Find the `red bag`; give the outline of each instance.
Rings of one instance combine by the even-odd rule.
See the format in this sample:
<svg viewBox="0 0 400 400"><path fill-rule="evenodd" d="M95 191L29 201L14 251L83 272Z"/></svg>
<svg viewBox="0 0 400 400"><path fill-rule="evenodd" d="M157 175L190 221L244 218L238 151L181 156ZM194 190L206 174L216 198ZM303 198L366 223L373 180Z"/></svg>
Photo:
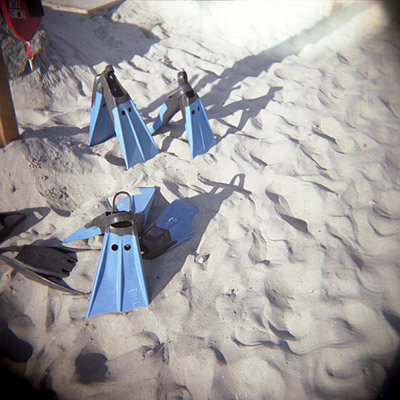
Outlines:
<svg viewBox="0 0 400 400"><path fill-rule="evenodd" d="M2 15L5 21L10 28L19 39L25 43L25 51L30 61L33 57L33 52L30 43L40 25L42 18L44 14L41 2L41 0L0 0L1 10Z"/></svg>

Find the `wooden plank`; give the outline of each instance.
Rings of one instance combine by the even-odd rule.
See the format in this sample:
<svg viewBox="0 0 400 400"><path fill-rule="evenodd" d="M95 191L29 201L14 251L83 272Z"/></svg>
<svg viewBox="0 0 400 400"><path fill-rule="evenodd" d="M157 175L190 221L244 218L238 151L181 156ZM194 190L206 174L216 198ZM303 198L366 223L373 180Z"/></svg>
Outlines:
<svg viewBox="0 0 400 400"><path fill-rule="evenodd" d="M4 62L2 51L0 46L0 146L2 147L7 145L11 141L19 137L18 128L11 93L7 75L7 71Z"/></svg>
<svg viewBox="0 0 400 400"><path fill-rule="evenodd" d="M121 4L124 0L87 0L83 2L82 0L42 0L43 6L47 7L55 11L62 12L68 12L88 15L90 17L97 15L101 15L105 14L112 8L117 6Z"/></svg>

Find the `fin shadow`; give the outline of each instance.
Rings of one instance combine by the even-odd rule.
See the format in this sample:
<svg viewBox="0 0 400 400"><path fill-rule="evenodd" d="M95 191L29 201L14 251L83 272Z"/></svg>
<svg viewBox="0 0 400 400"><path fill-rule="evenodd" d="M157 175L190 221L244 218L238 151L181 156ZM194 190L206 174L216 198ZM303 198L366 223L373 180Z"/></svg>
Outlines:
<svg viewBox="0 0 400 400"><path fill-rule="evenodd" d="M400 27L400 3L396 0L382 0L382 3L387 14L393 27L398 28Z"/></svg>
<svg viewBox="0 0 400 400"><path fill-rule="evenodd" d="M227 132L219 139L217 136L217 141L220 141L227 137L228 135L237 133L237 131L242 131L246 124L250 119L254 118L258 115L260 111L266 109L269 102L273 99L276 92L282 90L282 87L270 87L267 93L264 95L254 99L242 100L232 103L226 106L222 110L222 112L219 116L219 118L223 118L230 115L234 114L238 110L243 110L239 123L236 127L231 125L232 124L227 124L228 128ZM225 125L227 125L225 121L221 120L220 122Z"/></svg>
<svg viewBox="0 0 400 400"><path fill-rule="evenodd" d="M150 302L154 300L158 295L168 284L172 279L182 268L189 254L196 255L195 251L198 247L202 237L210 222L219 211L222 204L232 193L237 192L249 197L252 193L244 188L245 174L238 174L233 176L229 183L216 182L198 177L199 181L207 186L211 187L210 191L202 193L190 198L183 199L179 192L179 185L172 182L165 182L166 188L177 197L199 208L199 212L194 219L194 229L195 235L188 241L157 258L153 260L144 260L143 264L149 296ZM149 219L149 224L168 206L168 202L159 192L154 201Z"/></svg>
<svg viewBox="0 0 400 400"><path fill-rule="evenodd" d="M243 80L249 77L257 77L263 72L267 72L274 63L280 63L286 58L292 55L298 55L307 44L314 43L338 29L356 15L365 9L366 5L358 5L347 7L336 13L322 19L310 28L304 30L296 36L291 38L257 54L248 56L234 63L233 67L225 69L220 77L216 77L210 74L199 81L195 88L201 88L208 84L213 84L218 78L218 82L213 86L213 90L206 94L203 98L204 103L212 106L209 110L210 115L220 108L229 98L233 90L238 87ZM232 107L231 113L242 109L243 102L239 102L238 107Z"/></svg>
<svg viewBox="0 0 400 400"><path fill-rule="evenodd" d="M188 141L187 137L185 134L185 130L184 121L183 118L181 124L176 124L176 128L174 123L170 123L160 128L160 132L156 131L158 132L153 136L164 133L168 133L162 142L160 149L163 152L168 150L174 140L179 139Z"/></svg>
<svg viewBox="0 0 400 400"><path fill-rule="evenodd" d="M50 213L51 209L48 207L39 207L35 208L27 208L18 211L22 211L27 218L16 226L4 240L4 241L8 240L13 237L20 235L22 233L27 231L40 222Z"/></svg>
<svg viewBox="0 0 400 400"><path fill-rule="evenodd" d="M121 157L115 156L112 152L108 152L104 157L109 163L116 166L121 167L125 169L126 168L124 159Z"/></svg>

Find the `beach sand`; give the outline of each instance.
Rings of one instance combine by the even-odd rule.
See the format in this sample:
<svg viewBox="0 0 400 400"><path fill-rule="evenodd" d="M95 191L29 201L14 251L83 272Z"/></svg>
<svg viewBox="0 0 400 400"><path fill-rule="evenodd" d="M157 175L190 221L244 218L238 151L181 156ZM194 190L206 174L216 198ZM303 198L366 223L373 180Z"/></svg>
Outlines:
<svg viewBox="0 0 400 400"><path fill-rule="evenodd" d="M89 297L64 294L31 281L0 263L0 310L2 362L10 372L26 379L33 388L61 399L361 399L376 399L394 363L399 345L400 319L399 239L400 235L400 36L379 2L290 1L280 2L145 2L125 1L103 12L91 14L55 8L56 1L47 1L42 26L49 40L46 49L34 58L35 70L10 83L21 137L0 150L0 211L25 210L28 218L3 245L57 244L92 218L104 212L116 192L123 190L135 194L139 187L158 187L154 208L158 212L178 197L199 208L194 221L195 237L154 260L143 262L151 304L125 313L106 314L84 319ZM192 160L184 125L180 113L154 137L161 154L126 171L117 138L93 147L87 146L93 78L111 63L116 74L150 128L167 96L177 87L177 72L184 68L205 107L217 144L207 153ZM76 289L90 292L101 245L101 236L75 245L96 250L80 253L78 263L66 281Z"/></svg>

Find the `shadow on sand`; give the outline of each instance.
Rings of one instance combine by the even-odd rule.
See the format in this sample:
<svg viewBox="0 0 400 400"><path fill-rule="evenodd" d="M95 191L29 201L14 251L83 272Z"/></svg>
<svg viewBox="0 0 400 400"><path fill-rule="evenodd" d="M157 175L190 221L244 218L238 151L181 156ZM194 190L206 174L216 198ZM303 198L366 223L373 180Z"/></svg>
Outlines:
<svg viewBox="0 0 400 400"><path fill-rule="evenodd" d="M35 208L29 208L18 210L23 212L26 218L17 225L7 236L4 240L7 240L22 233L27 231L40 222L48 215L51 211L49 207L37 207Z"/></svg>
<svg viewBox="0 0 400 400"><path fill-rule="evenodd" d="M210 181L199 177L199 180L204 184L211 187L211 191L202 193L190 198L186 199L188 203L194 205L200 209L194 220L194 228L195 236L188 241L155 259L150 261L144 260L144 267L149 294L151 302L166 287L171 280L182 268L187 258L188 254L192 254L189 249L197 249L202 238L211 220L217 215L222 204L232 193L237 192L249 197L252 193L244 188L245 174L238 174L233 177L229 183L225 183ZM164 197L158 194L155 199L150 217L149 223L161 213L161 212L168 204ZM181 197L179 193L179 185L172 183L166 183L166 187L179 198Z"/></svg>
<svg viewBox="0 0 400 400"><path fill-rule="evenodd" d="M260 111L265 109L275 94L282 87L269 87L266 81L265 93L258 98L241 100L225 105L233 92L241 88L241 82L250 77L258 77L262 72L267 72L274 63L279 63L289 56L298 55L307 44L314 43L338 29L356 15L365 9L367 5L359 3L347 7L325 18L310 28L303 31L299 34L273 47L254 55L250 55L234 63L232 67L228 68L219 76L211 72L197 82L193 87L196 92L207 85L211 85L213 89L202 97L202 101L206 109L209 120L216 119L228 128L224 135L216 138L219 142L227 136L243 129L249 119L256 117ZM168 94L154 101L146 108L140 111L149 120L148 115L162 106ZM175 124L171 123L160 131L161 133L170 131L174 138L181 136L184 130L181 122ZM242 113L239 123L235 126L222 119L227 116L233 114L238 111ZM193 84L196 80L196 76L189 76L189 81ZM168 147L169 142L165 142L164 147Z"/></svg>
<svg viewBox="0 0 400 400"><path fill-rule="evenodd" d="M91 68L100 63L118 64L125 60L129 61L136 55L144 55L152 45L158 42L159 38L146 29L133 24L117 22L111 19L113 10L108 11L105 16L90 16L72 12L56 11L44 6L45 15L42 24L47 36L47 47L40 56L42 72L46 72L51 65L72 67L78 65L85 65ZM52 43L56 38L57 46Z"/></svg>

